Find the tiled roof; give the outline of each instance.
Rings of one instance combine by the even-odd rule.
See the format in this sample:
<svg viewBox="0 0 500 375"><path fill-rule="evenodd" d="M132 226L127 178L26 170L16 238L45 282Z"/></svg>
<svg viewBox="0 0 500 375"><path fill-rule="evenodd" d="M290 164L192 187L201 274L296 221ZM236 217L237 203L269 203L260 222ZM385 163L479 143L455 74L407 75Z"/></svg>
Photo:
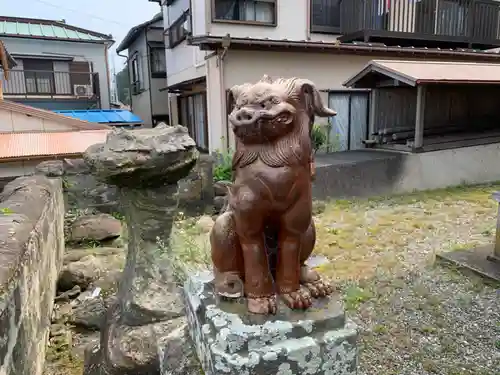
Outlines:
<svg viewBox="0 0 500 375"><path fill-rule="evenodd" d="M31 38L69 40L85 42L103 42L112 41L112 36L73 26L67 24L63 21L24 18L0 16L0 36L20 37Z"/></svg>
<svg viewBox="0 0 500 375"><path fill-rule="evenodd" d="M0 161L6 161L12 159L25 159L41 157L60 156L78 156L84 153L88 147L100 143L104 143L109 130L97 130L93 131L64 132L40 133L0 133Z"/></svg>
<svg viewBox="0 0 500 375"><path fill-rule="evenodd" d="M29 116L35 117L54 122L66 126L75 130L89 130L110 129L110 127L104 124L92 123L59 114L54 112L41 109L22 104L0 99L0 110L4 110L11 111Z"/></svg>

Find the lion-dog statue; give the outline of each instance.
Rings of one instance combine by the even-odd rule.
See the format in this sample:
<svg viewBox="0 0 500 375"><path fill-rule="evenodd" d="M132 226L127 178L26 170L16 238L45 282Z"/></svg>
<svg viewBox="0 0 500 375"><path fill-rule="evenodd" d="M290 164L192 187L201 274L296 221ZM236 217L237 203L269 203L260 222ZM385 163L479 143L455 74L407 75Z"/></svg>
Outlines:
<svg viewBox="0 0 500 375"><path fill-rule="evenodd" d="M215 292L221 295L238 296L238 286L246 298L248 311L257 314L276 314L278 295L290 309L307 309L312 305L312 298L325 297L333 292L332 286L322 280L316 271L309 268L305 263L314 248L316 236L312 213L312 177L314 165L311 132L315 116L327 117L334 116L336 112L324 106L315 85L309 80L294 78L273 80L266 75L255 84L236 85L229 91L229 120L235 136L236 146L232 162L234 181L228 188L228 205L226 211L217 218L210 235L214 275ZM276 238L276 254L270 253L266 237ZM270 265L274 254L274 270Z"/></svg>

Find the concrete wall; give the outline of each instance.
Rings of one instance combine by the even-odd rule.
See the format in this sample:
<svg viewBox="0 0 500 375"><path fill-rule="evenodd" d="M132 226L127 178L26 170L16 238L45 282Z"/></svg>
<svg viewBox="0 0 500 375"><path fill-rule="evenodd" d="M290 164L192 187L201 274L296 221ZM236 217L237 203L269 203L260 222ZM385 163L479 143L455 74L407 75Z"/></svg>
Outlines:
<svg viewBox="0 0 500 375"><path fill-rule="evenodd" d="M461 148L417 154L411 154L383 151L374 151L368 150L343 152L335 154L318 156L316 163L316 177L313 187L313 194L316 199L381 196L450 187L460 185L472 185L500 181L500 165L497 161L500 154L500 143L486 145Z"/></svg>
<svg viewBox="0 0 500 375"><path fill-rule="evenodd" d="M61 41L21 38L15 38L3 37L2 40L5 44L7 49L11 54L44 55L55 55L60 54L66 56L74 56L74 61L91 62L93 63L94 72L99 73L99 79L101 102L102 109L110 109L110 89L108 79L108 67L106 59L106 53L107 45L99 43L86 43L66 41Z"/></svg>
<svg viewBox="0 0 500 375"><path fill-rule="evenodd" d="M48 338L57 278L62 262L64 250L64 235L63 230L64 210L61 180L49 180L42 176L17 179L6 186L0 197L0 261L2 268L0 275L1 290L0 297L0 375L42 375L45 359L45 350Z"/></svg>

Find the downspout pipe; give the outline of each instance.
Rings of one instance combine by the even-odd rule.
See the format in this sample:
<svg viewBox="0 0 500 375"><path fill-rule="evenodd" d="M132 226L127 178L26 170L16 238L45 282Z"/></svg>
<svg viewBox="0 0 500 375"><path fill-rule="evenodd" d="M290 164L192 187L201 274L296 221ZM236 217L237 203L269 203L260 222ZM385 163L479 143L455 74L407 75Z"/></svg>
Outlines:
<svg viewBox="0 0 500 375"><path fill-rule="evenodd" d="M128 63L129 63L129 57L121 54L118 51L116 52L118 56L125 58L127 67L127 76L128 88L129 92L130 108L132 108L132 93L130 79L130 71Z"/></svg>

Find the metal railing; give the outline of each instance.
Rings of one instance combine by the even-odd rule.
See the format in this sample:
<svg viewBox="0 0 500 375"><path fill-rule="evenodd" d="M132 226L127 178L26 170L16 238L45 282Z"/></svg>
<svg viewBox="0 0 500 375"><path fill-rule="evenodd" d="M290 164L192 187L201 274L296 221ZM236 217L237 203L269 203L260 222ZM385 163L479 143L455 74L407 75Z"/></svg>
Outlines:
<svg viewBox="0 0 500 375"><path fill-rule="evenodd" d="M20 70L11 70L9 73L9 79L2 82L3 90L5 96L45 96L49 97L66 96L94 99L99 98L99 80L98 73L90 73L70 72L48 71Z"/></svg>
<svg viewBox="0 0 500 375"><path fill-rule="evenodd" d="M500 2L492 0L344 0L335 11L340 12L340 33L345 35L363 31L377 31L413 34L421 39L428 37L437 37L461 39L465 41L470 40L478 43L496 41L500 39L499 28Z"/></svg>

